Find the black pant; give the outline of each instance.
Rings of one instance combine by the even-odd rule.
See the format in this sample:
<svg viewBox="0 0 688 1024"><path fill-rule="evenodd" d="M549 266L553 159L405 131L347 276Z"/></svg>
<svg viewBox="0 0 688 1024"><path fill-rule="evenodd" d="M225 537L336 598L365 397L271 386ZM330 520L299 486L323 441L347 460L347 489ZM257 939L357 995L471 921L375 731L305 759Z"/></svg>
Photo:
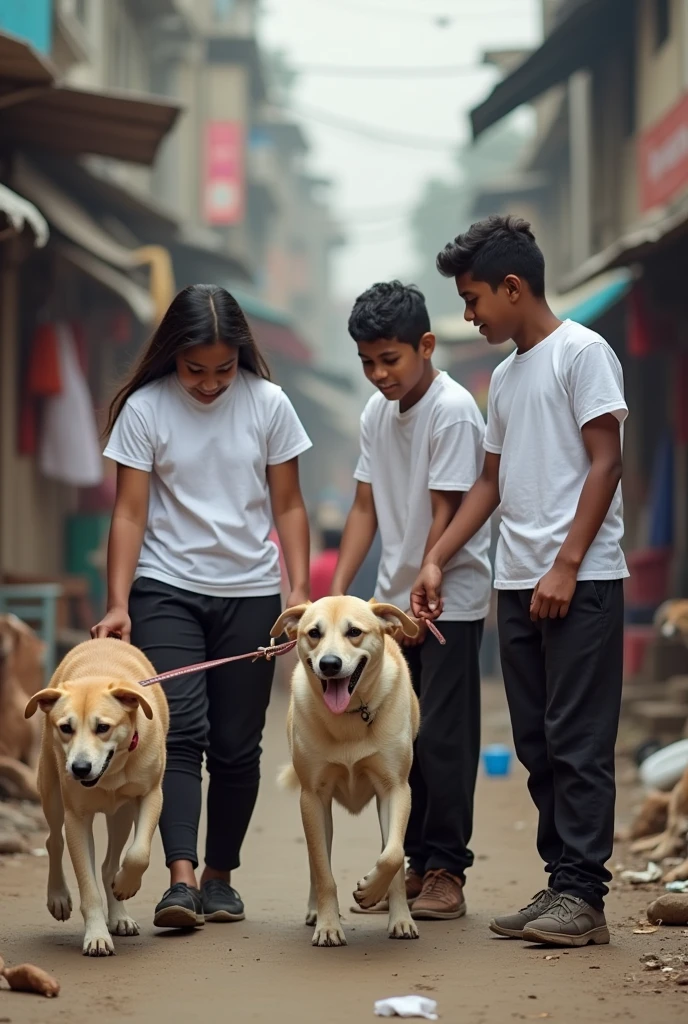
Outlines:
<svg viewBox="0 0 688 1024"><path fill-rule="evenodd" d="M205 753L210 780L207 809L206 865L219 871L231 871L239 866L241 848L257 798L260 776L261 742L274 671L274 662L246 660L163 683L170 708L170 727L167 742L167 764L163 784L164 802L160 826L167 864L186 859L198 866L197 837L202 797L202 760ZM247 653L269 643L269 631L281 612L280 596L237 599L201 596L146 578L138 578L132 587L129 603L133 643L145 652L158 672L218 658Z"/></svg>
<svg viewBox="0 0 688 1024"><path fill-rule="evenodd" d="M468 846L472 835L474 794L480 750L480 673L479 654L484 625L483 620L474 622L441 622L439 626L447 642L444 647L430 634L419 647L405 649L414 687L421 704L421 722L410 778L412 806L405 842L405 851L412 869L422 876L428 870L445 869L463 879L474 858Z"/></svg>
<svg viewBox="0 0 688 1024"><path fill-rule="evenodd" d="M529 772L529 790L539 813L537 844L553 889L579 897L601 910L611 876L605 866L612 853L615 803L615 770L614 755L620 710L623 664L623 581L579 582L566 618L531 622L529 611L532 591L499 591L498 616L501 660L517 755Z"/></svg>

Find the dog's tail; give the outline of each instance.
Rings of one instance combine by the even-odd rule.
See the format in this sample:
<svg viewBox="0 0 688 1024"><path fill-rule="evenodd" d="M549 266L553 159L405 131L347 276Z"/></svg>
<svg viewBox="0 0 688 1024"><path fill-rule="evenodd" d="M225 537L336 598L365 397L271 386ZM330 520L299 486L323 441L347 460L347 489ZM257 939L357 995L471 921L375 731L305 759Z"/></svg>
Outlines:
<svg viewBox="0 0 688 1024"><path fill-rule="evenodd" d="M293 765L289 764L280 769L277 778L277 783L280 788L283 789L295 790L299 788L299 781L295 771Z"/></svg>

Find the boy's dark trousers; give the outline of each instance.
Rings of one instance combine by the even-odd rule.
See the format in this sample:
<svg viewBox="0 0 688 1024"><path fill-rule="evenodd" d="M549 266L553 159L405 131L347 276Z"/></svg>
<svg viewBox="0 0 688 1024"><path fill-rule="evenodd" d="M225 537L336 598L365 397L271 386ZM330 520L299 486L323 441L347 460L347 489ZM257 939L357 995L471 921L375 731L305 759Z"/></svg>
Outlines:
<svg viewBox="0 0 688 1024"><path fill-rule="evenodd" d="M528 788L539 813L537 844L554 890L579 897L601 910L611 876L605 866L613 851L615 800L615 752L622 688L624 607L623 580L579 582L566 618L531 621L529 611L533 590L499 591L498 618L501 661L517 756L529 772Z"/></svg>
<svg viewBox="0 0 688 1024"><path fill-rule="evenodd" d="M447 644L443 647L430 633L420 646L404 649L414 687L421 704L421 725L414 749L414 758L410 778L412 805L405 843L405 850L411 868L421 876L430 870L444 869L464 880L465 870L473 864L473 855L468 846L472 835L474 794L480 751L480 671L479 656L484 624L482 620L471 622L439 622L439 626Z"/></svg>

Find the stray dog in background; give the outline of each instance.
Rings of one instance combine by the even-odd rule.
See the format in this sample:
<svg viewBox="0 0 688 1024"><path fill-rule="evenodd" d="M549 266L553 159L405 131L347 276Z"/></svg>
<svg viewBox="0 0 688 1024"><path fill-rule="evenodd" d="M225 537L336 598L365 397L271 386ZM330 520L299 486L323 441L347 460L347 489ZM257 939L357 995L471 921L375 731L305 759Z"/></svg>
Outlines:
<svg viewBox="0 0 688 1024"><path fill-rule="evenodd" d="M35 722L26 722L24 715L26 698L40 688L42 681L44 645L30 627L13 615L0 615L0 780L11 796L38 801L36 774L40 741L40 730Z"/></svg>
<svg viewBox="0 0 688 1024"><path fill-rule="evenodd" d="M688 880L688 768L669 794L660 794L666 801L667 812L665 829L660 834L638 839L631 846L632 852L645 853L654 861L660 862L666 858L679 856L687 858L677 866L668 871L662 879L665 883Z"/></svg>
<svg viewBox="0 0 688 1024"><path fill-rule="evenodd" d="M688 645L688 600L681 599L667 601L658 608L654 616L654 626L664 639L680 639Z"/></svg>
<svg viewBox="0 0 688 1024"><path fill-rule="evenodd" d="M160 683L144 689L137 684L157 674L141 650L115 639L97 639L84 642L67 654L53 675L50 687L33 695L24 712L29 719L39 707L46 713L37 779L43 808L50 830L47 845L49 856L48 909L58 921L70 918L72 904L63 871L63 827L77 880L85 926L83 953L90 956L108 956L116 952L110 935L138 935L138 925L128 914L124 901L135 896L149 863L151 843L162 809L162 780L166 759L166 737L169 721L168 703ZM92 827L96 812L107 815L108 849L101 871L107 899L108 918L106 922L97 881ZM135 836L120 867L120 857L134 824Z"/></svg>
<svg viewBox="0 0 688 1024"><path fill-rule="evenodd" d="M410 638L418 634L417 624L395 607L350 597L328 598L286 610L272 629L272 637L297 634L299 662L293 672L287 726L292 764L280 773L280 784L301 790L300 805L309 858L311 881L306 924L315 927L312 943L317 946L341 946L346 944L331 865L333 799L356 816L376 797L383 847L374 867L358 884L354 897L361 907L370 908L389 895L389 936L399 940L419 937L406 900L404 873L404 838L410 811L409 775L420 717L418 700L412 688L407 663L391 634L400 628Z"/></svg>

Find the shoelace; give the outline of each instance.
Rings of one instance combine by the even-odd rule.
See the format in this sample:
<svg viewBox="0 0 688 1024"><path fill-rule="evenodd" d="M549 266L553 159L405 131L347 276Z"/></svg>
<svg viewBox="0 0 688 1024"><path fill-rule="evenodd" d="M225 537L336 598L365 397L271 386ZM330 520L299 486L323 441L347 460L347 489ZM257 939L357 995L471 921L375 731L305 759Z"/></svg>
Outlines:
<svg viewBox="0 0 688 1024"><path fill-rule="evenodd" d="M552 891L548 889L544 889L539 892L533 897L531 902L527 907L521 908L521 914L537 907L540 903L544 903L547 899L548 902L553 902L556 897L551 896Z"/></svg>
<svg viewBox="0 0 688 1024"><path fill-rule="evenodd" d="M561 894L552 902L548 908L548 914L557 919L565 922L571 919L576 911L580 910L582 901L568 894Z"/></svg>
<svg viewBox="0 0 688 1024"><path fill-rule="evenodd" d="M234 898L238 898L238 893L226 882L221 879L212 879L204 884L204 890L210 895L226 897L229 893Z"/></svg>
<svg viewBox="0 0 688 1024"><path fill-rule="evenodd" d="M459 884L457 880L445 869L439 869L435 871L429 871L426 875L423 884L422 898L436 896L441 899L451 900L453 896L453 886Z"/></svg>
<svg viewBox="0 0 688 1024"><path fill-rule="evenodd" d="M175 883L164 893L163 899L166 899L170 896L179 893L185 893L189 891L197 891L185 883Z"/></svg>

